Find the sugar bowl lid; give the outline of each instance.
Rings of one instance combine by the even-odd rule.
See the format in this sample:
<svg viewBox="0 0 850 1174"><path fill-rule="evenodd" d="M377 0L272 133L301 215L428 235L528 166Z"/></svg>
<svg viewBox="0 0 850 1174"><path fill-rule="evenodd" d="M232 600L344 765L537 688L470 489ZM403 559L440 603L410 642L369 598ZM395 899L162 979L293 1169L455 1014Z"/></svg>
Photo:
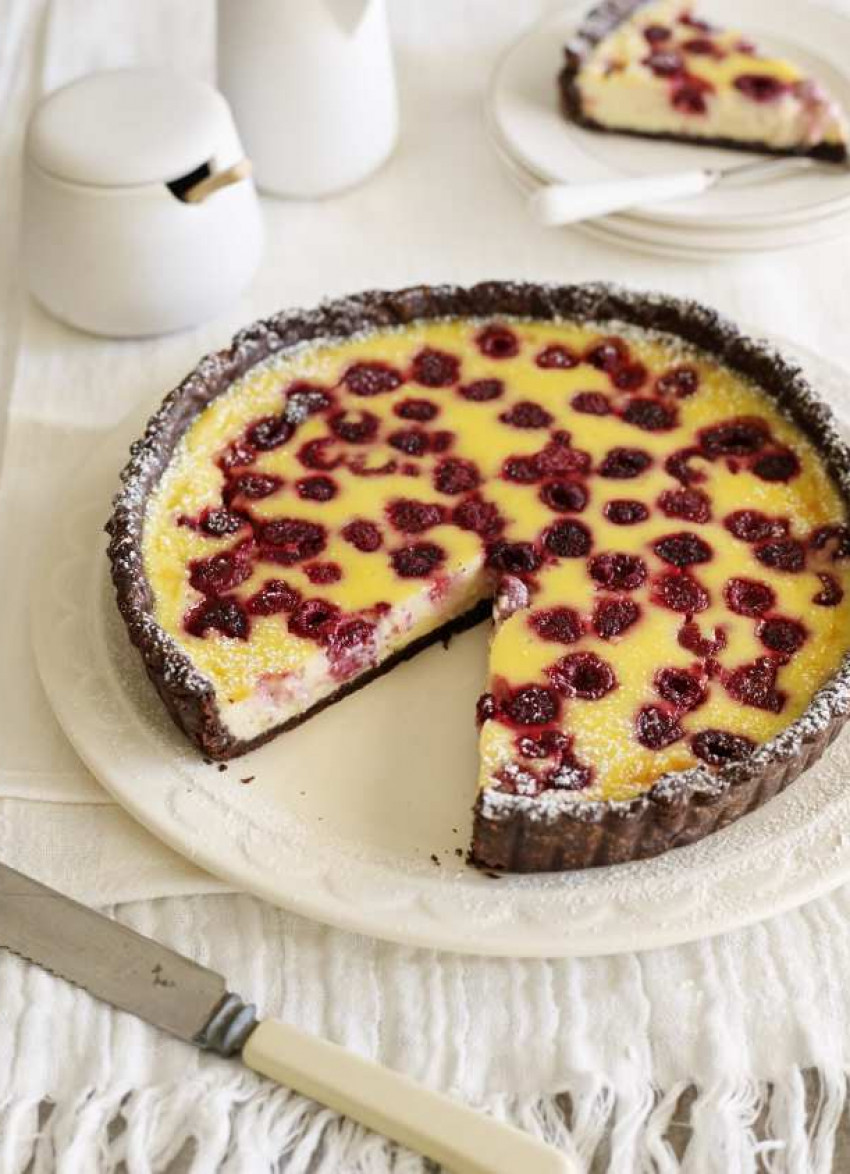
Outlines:
<svg viewBox="0 0 850 1174"><path fill-rule="evenodd" d="M47 95L38 106L28 128L27 150L30 160L40 169L60 179L80 184L114 187L170 182L211 161L226 167L242 154L228 105L220 93L202 81L157 69L121 69L90 74Z"/></svg>

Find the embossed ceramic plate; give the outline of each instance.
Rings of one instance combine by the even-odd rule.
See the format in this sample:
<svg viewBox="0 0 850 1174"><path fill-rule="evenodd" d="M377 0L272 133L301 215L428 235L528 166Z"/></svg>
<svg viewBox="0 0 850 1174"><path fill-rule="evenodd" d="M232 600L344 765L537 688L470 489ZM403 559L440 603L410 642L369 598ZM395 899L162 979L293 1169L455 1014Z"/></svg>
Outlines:
<svg viewBox="0 0 850 1174"><path fill-rule="evenodd" d="M105 447L74 482L76 499L65 506L62 530L46 545L51 559L36 575L33 593L33 642L42 680L57 717L80 756L125 809L165 842L199 865L239 887L294 911L351 930L415 945L486 954L548 956L613 953L663 946L731 929L809 900L850 878L850 726L818 765L765 807L702 842L652 860L577 873L491 878L465 866L476 766L474 704L485 671L486 625L423 654L270 744L220 769L202 761L171 723L149 684L116 612L107 575L102 526L135 423ZM838 403L850 403L850 375L794 350L813 382Z"/></svg>
<svg viewBox="0 0 850 1174"><path fill-rule="evenodd" d="M563 47L593 0L571 0L564 10L533 28L509 49L493 72L486 102L487 114L509 154L542 181L581 182L710 167L725 168L746 161L748 155L718 149L596 133L569 123L561 114L555 78L563 63ZM841 168L798 169L793 160L777 177L721 185L693 198L602 219L625 233L630 225L654 226L659 233L673 228L684 229L697 239L708 227L739 228L763 235L770 230L842 214L850 207L850 173ZM850 40L850 17L821 3L798 2L782 6L782 18L778 20L775 0L700 0L700 15L747 32L764 50L794 59L825 84L846 109L850 109L850 72L846 47Z"/></svg>

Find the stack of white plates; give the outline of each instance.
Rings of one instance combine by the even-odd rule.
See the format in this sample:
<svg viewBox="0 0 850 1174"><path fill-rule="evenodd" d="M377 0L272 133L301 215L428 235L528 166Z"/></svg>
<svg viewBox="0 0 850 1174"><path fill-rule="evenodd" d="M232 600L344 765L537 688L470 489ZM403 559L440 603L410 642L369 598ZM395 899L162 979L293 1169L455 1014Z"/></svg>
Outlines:
<svg viewBox="0 0 850 1174"><path fill-rule="evenodd" d="M587 131L568 122L560 111L556 79L563 62L563 47L592 1L583 0L534 28L508 50L494 72L487 95L486 124L495 149L517 183L528 193L549 182L577 183L665 173L702 167L727 169L748 159L740 153ZM791 159L765 178L726 180L700 196L607 216L581 225L583 230L610 242L656 253L702 259L757 251L789 248L850 233L850 168ZM850 112L850 16L814 3L782 4L781 21L776 0L703 0L699 14L746 32L766 51L794 59L825 84L845 109Z"/></svg>

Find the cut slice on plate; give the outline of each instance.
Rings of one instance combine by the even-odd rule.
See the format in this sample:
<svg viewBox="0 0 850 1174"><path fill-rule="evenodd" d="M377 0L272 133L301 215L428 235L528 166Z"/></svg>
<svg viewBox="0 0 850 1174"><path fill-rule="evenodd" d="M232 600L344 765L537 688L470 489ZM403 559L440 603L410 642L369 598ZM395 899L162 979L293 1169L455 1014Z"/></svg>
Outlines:
<svg viewBox="0 0 850 1174"><path fill-rule="evenodd" d="M833 432L828 413L795 370L697 305L592 286L552 287L490 283L467 290L444 287L366 294L304 314L284 314L242 332L231 349L205 360L165 403L134 452L110 525L113 572L120 608L152 679L177 723L210 758L233 757L297 724L445 634L494 612L489 674L478 707L481 770L472 858L486 866L537 871L633 859L699 838L771 797L821 752L847 715L850 631L850 456Z"/></svg>
<svg viewBox="0 0 850 1174"><path fill-rule="evenodd" d="M762 54L743 32L711 25L685 0L607 0L589 14L566 49L566 65L559 78L563 107L568 118L588 128L782 155L803 155L836 162L846 162L848 135L846 116L820 82L790 60Z"/></svg>

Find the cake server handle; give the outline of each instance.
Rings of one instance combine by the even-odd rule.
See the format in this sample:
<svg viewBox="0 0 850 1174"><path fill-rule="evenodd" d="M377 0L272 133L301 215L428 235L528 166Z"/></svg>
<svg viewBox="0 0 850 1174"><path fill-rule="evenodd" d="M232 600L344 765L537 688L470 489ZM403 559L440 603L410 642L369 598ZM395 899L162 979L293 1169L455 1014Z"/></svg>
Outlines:
<svg viewBox="0 0 850 1174"><path fill-rule="evenodd" d="M518 1129L495 1120L447 1096L428 1089L405 1076L277 1020L265 1019L251 1032L242 1051L242 1060L254 1071L319 1102L416 1151L458 1174L578 1174L573 1165L562 1153Z"/></svg>
<svg viewBox="0 0 850 1174"><path fill-rule="evenodd" d="M641 206L697 195L708 189L720 177L717 172L706 170L694 170L683 172L621 180L609 180L585 184L549 184L540 188L530 197L529 204L533 216L541 224L548 227L565 225Z"/></svg>

